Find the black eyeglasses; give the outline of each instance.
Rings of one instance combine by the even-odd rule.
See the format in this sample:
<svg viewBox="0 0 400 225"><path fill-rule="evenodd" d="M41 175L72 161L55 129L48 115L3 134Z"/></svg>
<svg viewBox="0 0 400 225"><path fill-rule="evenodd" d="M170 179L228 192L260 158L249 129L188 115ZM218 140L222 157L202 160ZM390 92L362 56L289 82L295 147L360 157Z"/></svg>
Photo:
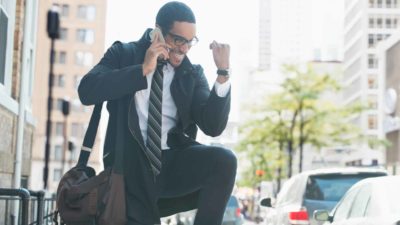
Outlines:
<svg viewBox="0 0 400 225"><path fill-rule="evenodd" d="M172 33L170 32L167 33L172 36L174 43L177 46L181 46L185 44L188 44L189 47L193 46L197 44L199 40L197 37L195 37L191 40L188 40L183 37L180 36Z"/></svg>

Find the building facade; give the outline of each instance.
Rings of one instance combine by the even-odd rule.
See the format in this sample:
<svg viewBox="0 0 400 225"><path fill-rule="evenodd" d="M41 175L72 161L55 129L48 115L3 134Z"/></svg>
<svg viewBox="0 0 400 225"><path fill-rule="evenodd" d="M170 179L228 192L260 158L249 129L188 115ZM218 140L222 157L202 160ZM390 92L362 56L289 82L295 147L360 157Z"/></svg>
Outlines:
<svg viewBox="0 0 400 225"><path fill-rule="evenodd" d="M38 30L36 79L34 85L36 92L33 98L33 113L37 119L37 129L32 156L32 171L38 177L29 184L32 189L38 189L43 188L43 175L46 134L48 83L50 48L50 40L47 36L46 27L46 14L53 4L58 8L60 16L60 35L55 44L55 57L53 91L53 106L51 118L52 125L48 185L50 191L55 191L61 177L70 167L75 165L79 155L80 149L93 107L82 106L77 93L77 88L82 77L86 73L98 62L104 53L106 1L86 0L82 1L66 0L51 1L47 0L40 0ZM102 155L100 151L100 134L98 134L89 164L97 170L101 169ZM70 103L70 113L66 117L62 112L63 99Z"/></svg>
<svg viewBox="0 0 400 225"><path fill-rule="evenodd" d="M378 89L384 84L379 80L383 76L378 69L377 44L391 36L399 28L400 10L400 5L398 0L345 0L345 7L344 32L344 69L343 82L345 87L342 94L343 100L343 104L348 105L360 103L368 107L366 111L351 120L355 124L360 127L364 135L373 138L384 138L383 123L383 118L379 116L383 106L379 100L381 97ZM362 162L363 165L369 165L373 162L364 162L362 159L364 155L363 150L369 149L366 144L361 144L360 146L356 146L353 157L349 157L349 160ZM385 162L378 162L381 164Z"/></svg>
<svg viewBox="0 0 400 225"><path fill-rule="evenodd" d="M38 1L34 0L27 2L20 0L0 0L0 188L12 188L27 187L28 182L31 178L31 172L30 167L33 136L36 122L32 113L32 82L34 78L34 72L36 32L37 7Z"/></svg>
<svg viewBox="0 0 400 225"><path fill-rule="evenodd" d="M384 42L378 46L379 71L383 75L380 80L383 84L379 90L381 97L380 101L385 109L380 112L380 116L383 120L383 131L390 144L386 149L386 165L390 173L397 175L400 174L400 114L399 94L400 92L400 64L398 63L400 59L400 31L394 34Z"/></svg>

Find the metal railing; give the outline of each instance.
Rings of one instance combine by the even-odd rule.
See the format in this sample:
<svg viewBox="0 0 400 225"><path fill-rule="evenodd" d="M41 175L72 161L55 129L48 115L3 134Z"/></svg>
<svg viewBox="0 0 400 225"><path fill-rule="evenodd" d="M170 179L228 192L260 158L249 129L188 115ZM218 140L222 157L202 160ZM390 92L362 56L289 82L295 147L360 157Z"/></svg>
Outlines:
<svg viewBox="0 0 400 225"><path fill-rule="evenodd" d="M14 225L17 220L17 225L40 225L57 224L54 221L55 217L58 221L57 215L55 215L56 206L55 203L55 197L45 198L45 191L33 191L22 188L18 189L14 189L0 188L0 225ZM13 208L15 207L15 204L19 204L18 211L14 212Z"/></svg>

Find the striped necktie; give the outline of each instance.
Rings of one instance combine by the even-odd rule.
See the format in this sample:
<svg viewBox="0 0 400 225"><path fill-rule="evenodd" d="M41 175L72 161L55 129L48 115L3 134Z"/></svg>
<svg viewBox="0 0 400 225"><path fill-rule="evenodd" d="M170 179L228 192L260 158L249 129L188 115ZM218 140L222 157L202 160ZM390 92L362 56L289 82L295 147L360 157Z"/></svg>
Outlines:
<svg viewBox="0 0 400 225"><path fill-rule="evenodd" d="M152 168L155 175L159 175L161 168L161 135L162 113L162 107L163 85L163 70L162 72L163 65L158 65L155 71L152 79L149 103L148 117L147 138L146 144L147 146L147 155L149 156Z"/></svg>

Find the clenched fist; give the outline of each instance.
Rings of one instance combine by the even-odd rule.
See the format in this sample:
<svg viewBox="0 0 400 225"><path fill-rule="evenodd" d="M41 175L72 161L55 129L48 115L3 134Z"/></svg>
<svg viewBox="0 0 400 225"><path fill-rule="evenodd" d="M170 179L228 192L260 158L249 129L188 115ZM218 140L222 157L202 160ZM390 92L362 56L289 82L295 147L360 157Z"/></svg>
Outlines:
<svg viewBox="0 0 400 225"><path fill-rule="evenodd" d="M210 45L210 49L212 50L214 61L218 69L229 69L230 46L227 44L219 43L215 41L213 41Z"/></svg>

